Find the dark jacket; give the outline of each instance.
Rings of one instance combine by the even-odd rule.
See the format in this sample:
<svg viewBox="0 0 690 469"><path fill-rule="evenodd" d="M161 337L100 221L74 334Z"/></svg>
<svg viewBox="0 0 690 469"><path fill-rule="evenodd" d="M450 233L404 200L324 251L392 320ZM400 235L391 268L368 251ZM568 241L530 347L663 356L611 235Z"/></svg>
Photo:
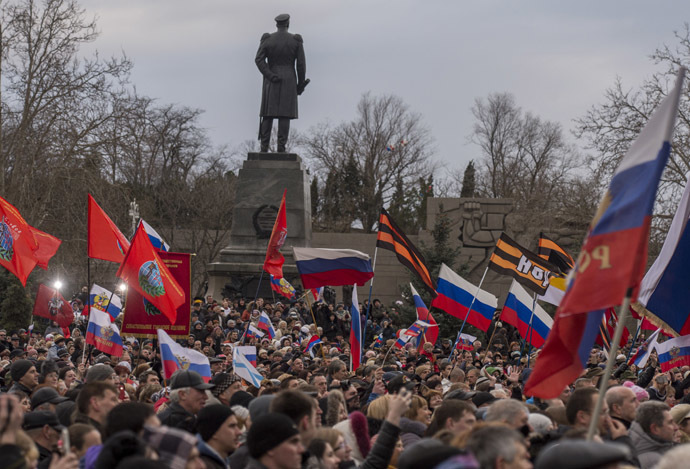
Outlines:
<svg viewBox="0 0 690 469"><path fill-rule="evenodd" d="M3 461L3 467L10 469L22 469L26 467L26 461L23 455L19 446L7 444L0 446L0 460Z"/></svg>
<svg viewBox="0 0 690 469"><path fill-rule="evenodd" d="M8 392L10 393L18 391L20 391L28 395L29 397L32 393L32 390L27 387L19 382L15 382L9 390Z"/></svg>
<svg viewBox="0 0 690 469"><path fill-rule="evenodd" d="M229 458L230 468L234 469L247 467L248 464L251 458L249 454L248 448L245 443L237 448Z"/></svg>
<svg viewBox="0 0 690 469"><path fill-rule="evenodd" d="M197 447L200 453L200 457L204 462L207 469L228 469L228 465L226 461L224 461L218 453L205 442L203 440L200 435L197 435Z"/></svg>
<svg viewBox="0 0 690 469"><path fill-rule="evenodd" d="M164 409L158 416L162 424L167 426L184 430L192 434L196 434L197 421L195 416L187 411L178 403L174 402Z"/></svg>
<svg viewBox="0 0 690 469"><path fill-rule="evenodd" d="M360 469L387 469L393 454L397 440L400 434L400 428L387 421L384 421L374 445L360 467Z"/></svg>

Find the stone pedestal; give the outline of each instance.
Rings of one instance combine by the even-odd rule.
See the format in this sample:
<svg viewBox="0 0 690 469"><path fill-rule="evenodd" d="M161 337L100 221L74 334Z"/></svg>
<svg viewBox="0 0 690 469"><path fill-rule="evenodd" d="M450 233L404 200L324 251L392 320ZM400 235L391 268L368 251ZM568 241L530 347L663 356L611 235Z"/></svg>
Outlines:
<svg viewBox="0 0 690 469"><path fill-rule="evenodd" d="M293 257L291 246L306 247L311 246L312 234L310 188L308 175L299 156L293 153L250 153L239 172L229 245L221 251L217 261L207 265L209 276L209 291L214 297L233 296L254 297L262 271L267 246L283 193L287 188L286 207L288 236L281 251L286 260L283 270L286 279L295 285L298 276ZM269 278L266 272L261 283L259 296L272 297Z"/></svg>

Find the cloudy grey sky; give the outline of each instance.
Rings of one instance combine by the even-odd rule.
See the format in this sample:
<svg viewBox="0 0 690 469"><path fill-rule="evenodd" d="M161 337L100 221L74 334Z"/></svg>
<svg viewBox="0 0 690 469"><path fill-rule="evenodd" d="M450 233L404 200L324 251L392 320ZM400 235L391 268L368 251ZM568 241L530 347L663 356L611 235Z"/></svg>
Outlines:
<svg viewBox="0 0 690 469"><path fill-rule="evenodd" d="M561 123L566 129L591 106L602 101L605 90L619 75L626 86L635 87L656 69L648 56L661 44L674 44L673 31L682 29L690 14L688 1L558 1L362 0L195 0L81 0L88 13L97 15L101 35L94 46L102 55L124 51L135 63L132 79L140 93L168 102L206 110L201 121L215 144L235 147L257 135L261 77L253 62L261 33L275 30L273 18L283 12L291 14L291 31L304 35L308 75L312 82L300 101L300 118L292 127L303 131L325 119L335 123L354 118L356 103L364 92L396 94L423 116L436 141L436 159L446 167L463 168L470 159L478 157L476 148L466 142L474 121L470 110L475 98L506 91L514 94L519 105L543 118Z"/></svg>

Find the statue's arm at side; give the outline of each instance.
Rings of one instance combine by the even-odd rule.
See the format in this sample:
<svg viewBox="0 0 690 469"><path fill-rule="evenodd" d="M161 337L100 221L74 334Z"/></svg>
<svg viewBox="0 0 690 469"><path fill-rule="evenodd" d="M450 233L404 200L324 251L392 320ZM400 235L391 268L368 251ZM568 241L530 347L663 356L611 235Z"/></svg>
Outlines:
<svg viewBox="0 0 690 469"><path fill-rule="evenodd" d="M298 81L298 85L304 83L306 76L306 60L303 45L303 40L300 34L296 34L294 38L298 41L299 45L297 52L296 65L296 69Z"/></svg>
<svg viewBox="0 0 690 469"><path fill-rule="evenodd" d="M267 32L262 36L259 48L258 48L255 60L257 67L263 76L267 79L271 80L274 76L277 77L277 75L272 72L268 66L267 60L267 56L265 46L265 40L270 36Z"/></svg>

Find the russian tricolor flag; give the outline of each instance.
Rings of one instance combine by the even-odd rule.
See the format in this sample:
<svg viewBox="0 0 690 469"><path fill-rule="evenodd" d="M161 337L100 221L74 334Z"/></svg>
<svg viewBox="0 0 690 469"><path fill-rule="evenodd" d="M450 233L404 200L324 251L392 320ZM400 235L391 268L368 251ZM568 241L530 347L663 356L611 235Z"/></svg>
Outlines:
<svg viewBox="0 0 690 469"><path fill-rule="evenodd" d="M160 251L169 251L170 247L162 238L162 236L157 233L155 229L141 218L138 227L143 225L148 236L154 248Z"/></svg>
<svg viewBox="0 0 690 469"><path fill-rule="evenodd" d="M262 311L257 326L268 334L269 338L272 339L274 338L276 334L271 321L268 315L265 311Z"/></svg>
<svg viewBox="0 0 690 469"><path fill-rule="evenodd" d="M477 337L464 333L460 333L460 339L456 347L458 350L469 351L473 351L474 349L473 344Z"/></svg>
<svg viewBox="0 0 690 469"><path fill-rule="evenodd" d="M255 326L254 325L250 323L248 327L246 335L247 337L262 338L265 334Z"/></svg>
<svg viewBox="0 0 690 469"><path fill-rule="evenodd" d="M479 289L461 277L444 264L441 264L437 288L438 296L432 301L431 306L438 308L449 314L462 320L466 317L468 323L484 331L488 330L498 303L497 297L485 291ZM467 314L471 303L473 309ZM473 297L475 298L472 304Z"/></svg>
<svg viewBox="0 0 690 469"><path fill-rule="evenodd" d="M111 322L110 315L97 309L93 309L90 315L86 333L85 342L92 345L99 350L114 356L121 356L123 352L123 345L119 330L115 324Z"/></svg>
<svg viewBox="0 0 690 469"><path fill-rule="evenodd" d="M539 348L543 345L549 332L553 326L553 320L546 312L543 308L534 302L530 295L517 281L513 280L500 317L501 320L516 327L523 338L534 347ZM533 303L535 308L533 315L532 308ZM531 332L530 329L530 320L531 322Z"/></svg>
<svg viewBox="0 0 690 469"><path fill-rule="evenodd" d="M585 366L606 309L622 303L628 291L632 289L631 300L635 300L646 267L649 230L657 187L668 158L685 69L681 68L674 88L658 107L621 161L590 225L590 230L580 254L575 268L571 273L573 278L557 311L553 329L525 386L524 395L548 399L557 397L565 387L577 378Z"/></svg>
<svg viewBox="0 0 690 469"><path fill-rule="evenodd" d="M652 352L655 348L657 344L657 340L659 333L663 330L659 327L655 332L646 339L638 348L636 352L630 359L627 364L630 365L635 364L639 370L645 367L650 356Z"/></svg>
<svg viewBox="0 0 690 469"><path fill-rule="evenodd" d="M363 285L371 279L374 275L369 255L359 251L348 249L301 248L293 247L297 268L300 274L304 289L318 288L324 286L337 286L358 284Z"/></svg>
<svg viewBox="0 0 690 469"><path fill-rule="evenodd" d="M352 372L356 371L361 362L361 352L362 354L361 345L362 341L361 330L361 318L358 301L357 290L357 286L355 283L352 290L351 321L350 341L350 345L352 364Z"/></svg>
<svg viewBox="0 0 690 469"><path fill-rule="evenodd" d="M316 345L322 343L321 339L316 335L313 335L310 339L307 345L306 349L312 357L313 359L314 355L313 350Z"/></svg>
<svg viewBox="0 0 690 469"><path fill-rule="evenodd" d="M394 345L396 348L400 349L404 348L407 343L412 339L412 335L406 335L407 329L399 329L397 333L397 339Z"/></svg>
<svg viewBox="0 0 690 469"><path fill-rule="evenodd" d="M416 310L418 322L421 321L426 324L424 332L421 338L417 340L417 346L422 347L427 342L435 345L437 341L439 333L437 323L429 311L421 297L411 283L410 285Z"/></svg>
<svg viewBox="0 0 690 469"><path fill-rule="evenodd" d="M90 307L96 310L108 313L114 322L122 311L122 303L119 297L108 290L95 284L92 287L90 294Z"/></svg>
<svg viewBox="0 0 690 469"><path fill-rule="evenodd" d="M212 376L209 361L207 357L201 353L195 350L183 347L177 343L162 329L157 330L164 375L165 379L170 379L176 370L181 369L195 371L200 374L205 382L209 382Z"/></svg>
<svg viewBox="0 0 690 469"><path fill-rule="evenodd" d="M658 355L658 360L662 370L662 372L666 372L673 368L677 367L679 368L683 366L690 365L690 336L684 336L668 340L660 344L658 342L655 347Z"/></svg>

